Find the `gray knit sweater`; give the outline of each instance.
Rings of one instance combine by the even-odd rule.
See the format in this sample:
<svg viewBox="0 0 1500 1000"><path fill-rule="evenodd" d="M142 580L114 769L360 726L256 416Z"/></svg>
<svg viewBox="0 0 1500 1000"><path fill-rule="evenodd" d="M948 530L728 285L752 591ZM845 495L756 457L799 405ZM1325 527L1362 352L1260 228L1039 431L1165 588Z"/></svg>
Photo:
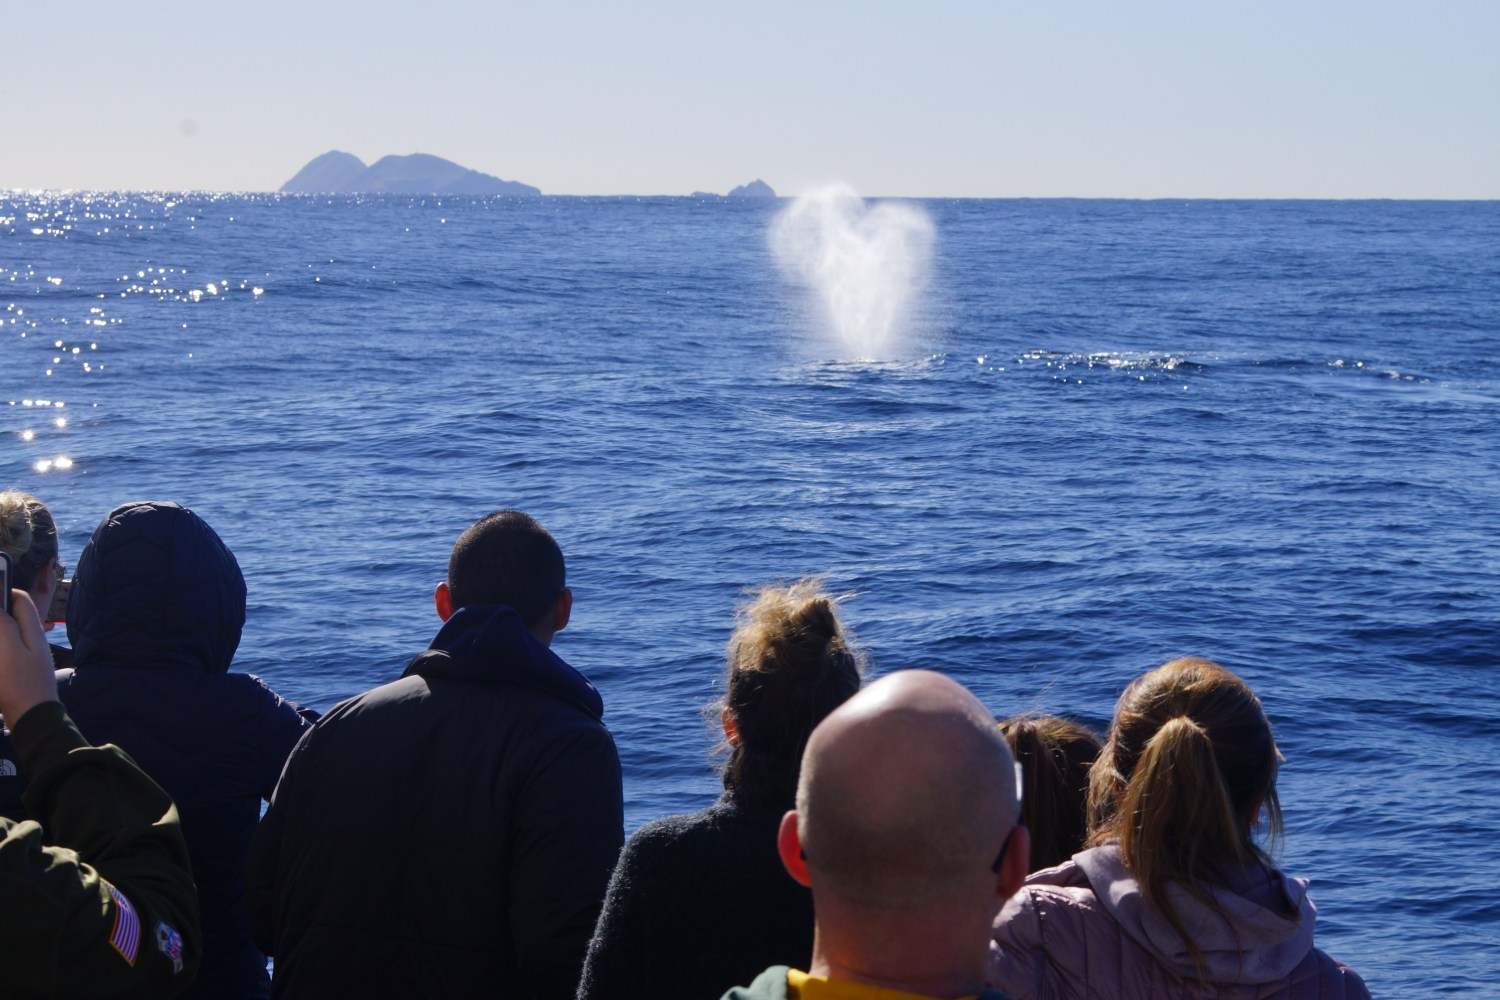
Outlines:
<svg viewBox="0 0 1500 1000"><path fill-rule="evenodd" d="M701 812L662 819L642 827L627 841L617 866L588 952L578 993L579 1000L633 1000L640 997L704 1000L751 980L770 965L807 966L812 952L813 912L810 892L787 875L777 854L776 837L780 819L791 803L742 809L725 797Z"/></svg>

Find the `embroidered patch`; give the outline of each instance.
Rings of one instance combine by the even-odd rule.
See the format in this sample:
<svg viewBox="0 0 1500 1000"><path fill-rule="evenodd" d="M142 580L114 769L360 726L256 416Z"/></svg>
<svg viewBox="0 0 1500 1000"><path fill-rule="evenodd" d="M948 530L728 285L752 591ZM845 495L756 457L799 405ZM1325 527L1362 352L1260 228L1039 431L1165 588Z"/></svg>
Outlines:
<svg viewBox="0 0 1500 1000"><path fill-rule="evenodd" d="M0 777L13 777L18 775L18 770L16 764L8 758L0 758Z"/></svg>
<svg viewBox="0 0 1500 1000"><path fill-rule="evenodd" d="M173 962L174 974L181 974L184 967L183 955L184 951L184 944L181 935L173 928L159 921L155 924L154 933L157 948L164 955Z"/></svg>
<svg viewBox="0 0 1500 1000"><path fill-rule="evenodd" d="M133 906L125 896L106 880L101 880L115 903L115 923L109 940L111 945L129 965L133 967L137 959L140 940L140 927L139 920Z"/></svg>

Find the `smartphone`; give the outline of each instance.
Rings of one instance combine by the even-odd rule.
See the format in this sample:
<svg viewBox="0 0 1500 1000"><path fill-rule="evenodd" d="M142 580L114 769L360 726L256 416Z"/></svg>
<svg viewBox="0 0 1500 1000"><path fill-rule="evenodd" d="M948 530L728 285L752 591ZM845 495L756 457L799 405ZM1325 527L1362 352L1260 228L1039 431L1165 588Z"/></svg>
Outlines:
<svg viewBox="0 0 1500 1000"><path fill-rule="evenodd" d="M8 615L11 613L11 595L12 565L10 556L6 553L0 551L0 604L3 608L4 613Z"/></svg>
<svg viewBox="0 0 1500 1000"><path fill-rule="evenodd" d="M65 623L69 597L73 581L71 578L60 581L55 589L51 604L46 613L44 621L47 625L61 624Z"/></svg>

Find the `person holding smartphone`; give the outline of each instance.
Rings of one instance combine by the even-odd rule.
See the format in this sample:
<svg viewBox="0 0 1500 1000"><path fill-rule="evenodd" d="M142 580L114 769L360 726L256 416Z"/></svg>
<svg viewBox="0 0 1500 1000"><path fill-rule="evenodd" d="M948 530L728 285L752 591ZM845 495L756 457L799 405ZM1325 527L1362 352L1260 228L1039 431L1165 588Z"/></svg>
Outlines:
<svg viewBox="0 0 1500 1000"><path fill-rule="evenodd" d="M25 591L36 609L45 610L44 623L49 620L62 621L65 617L67 582L63 580L65 569L60 561L56 525L50 512L35 496L16 490L0 491L0 558L5 559L7 581L0 585L6 592L12 587ZM28 817L21 795L28 781L27 773L7 731L0 728L0 815L18 821ZM49 648L53 669L63 669L73 664L72 649L52 644Z"/></svg>
<svg viewBox="0 0 1500 1000"><path fill-rule="evenodd" d="M92 747L82 736L58 700L56 681L39 617L28 592L4 590L9 605L0 616L0 716L12 732L16 749L32 777L24 800L35 821L0 820L0 883L5 886L5 906L0 908L0 992L7 997L171 997L192 981L202 955L196 893L175 805L118 747Z"/></svg>
<svg viewBox="0 0 1500 1000"><path fill-rule="evenodd" d="M50 631L55 624L64 622L71 581L65 579L67 567L60 561L58 535L53 515L36 496L17 490L0 491L0 550L11 558L11 586L26 591L37 609L43 613L44 629ZM50 646L54 669L63 669L74 665L71 648L54 644Z"/></svg>

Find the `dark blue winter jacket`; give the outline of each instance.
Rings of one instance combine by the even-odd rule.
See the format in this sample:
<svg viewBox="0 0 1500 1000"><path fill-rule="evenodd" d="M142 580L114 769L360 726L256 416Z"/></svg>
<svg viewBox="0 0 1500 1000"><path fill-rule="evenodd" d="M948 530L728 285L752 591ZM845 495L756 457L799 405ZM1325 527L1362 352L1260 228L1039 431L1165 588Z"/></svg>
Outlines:
<svg viewBox="0 0 1500 1000"><path fill-rule="evenodd" d="M174 503L129 503L113 510L99 525L78 560L68 614L68 635L76 655L74 670L59 672L60 699L90 742L119 744L177 803L200 898L205 953L196 985L181 996L232 998L268 996L265 960L250 940L244 906L244 866L249 844L258 822L261 799L269 799L290 749L310 723L256 677L228 672L245 620L246 587L235 557L203 519Z"/></svg>
<svg viewBox="0 0 1500 1000"><path fill-rule="evenodd" d="M601 720L602 699L587 679L535 638L509 606L461 607L399 679L334 706L293 752L252 849L249 870L251 929L276 958L275 997L491 997L573 1000L584 955L622 839L621 775L616 748Z"/></svg>

